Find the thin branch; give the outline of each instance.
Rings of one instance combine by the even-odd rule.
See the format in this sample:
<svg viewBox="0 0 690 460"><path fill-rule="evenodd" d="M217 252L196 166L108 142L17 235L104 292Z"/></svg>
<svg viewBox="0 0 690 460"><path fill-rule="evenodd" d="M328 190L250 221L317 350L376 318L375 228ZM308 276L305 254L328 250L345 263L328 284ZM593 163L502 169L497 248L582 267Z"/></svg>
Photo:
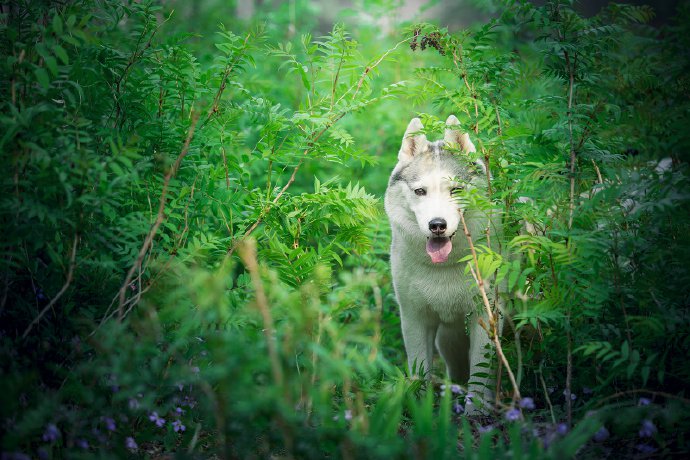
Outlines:
<svg viewBox="0 0 690 460"><path fill-rule="evenodd" d="M66 291L72 282L75 265L77 247L79 240L79 235L75 234L72 247L68 271L65 282L60 290L53 298L43 309L35 319L31 322L22 335L22 339L26 338L26 337L32 329L62 296Z"/></svg>
<svg viewBox="0 0 690 460"><path fill-rule="evenodd" d="M569 427L572 426L572 337L570 329L570 315L568 315L568 320L567 324L568 328L567 333L567 357L566 380L566 390L565 388L567 405L566 404L567 422Z"/></svg>
<svg viewBox="0 0 690 460"><path fill-rule="evenodd" d="M335 95L338 81L340 72L341 70L344 59L345 51L345 46L343 46L343 47L339 62L338 67L335 73L333 82L332 86L331 103L331 109L332 111L335 101Z"/></svg>
<svg viewBox="0 0 690 460"><path fill-rule="evenodd" d="M331 127L347 114L350 110L345 110L337 115L320 131L311 139L303 153L303 157L293 169L292 173L288 181L279 192L276 196L262 211L256 221L247 228L241 238L236 240L228 251L227 256L231 256L238 247L239 244L243 241L259 226L263 219L291 185L295 181L296 175L304 161L304 157L314 148L316 143L321 136ZM381 55L372 65L366 66L357 84L352 86L338 98L335 105L339 104L342 99L354 89L355 89L351 99L354 100L362 86L366 76L384 60L388 55L394 51L401 45L411 40L411 37L400 41L394 46Z"/></svg>
<svg viewBox="0 0 690 460"><path fill-rule="evenodd" d="M470 85L467 76L467 72L466 68L462 69L457 65L459 61L464 67L464 63L462 57L462 49L460 46L460 54L457 53L457 49L453 49L453 61L456 68L461 74L461 77L469 93L470 97L472 97L474 102L475 116L475 123L473 129L476 135L479 131L478 124L479 120L477 96Z"/></svg>
<svg viewBox="0 0 690 460"><path fill-rule="evenodd" d="M573 100L575 69L576 61L571 64L570 56L567 50L563 51L569 77L568 98L568 123L570 154L570 187L568 229L572 228L575 204L576 167L577 163L576 150L573 137L573 126L572 122L573 116ZM567 345L566 394L567 417L568 425L572 427L572 401L571 397L572 379L572 338L570 328L570 312L568 312L567 319ZM583 138L584 143L584 133Z"/></svg>
<svg viewBox="0 0 690 460"><path fill-rule="evenodd" d="M573 94L574 90L574 76L575 68L571 64L570 57L568 51L564 49L564 55L569 76L568 103L568 123L570 152L570 201L568 227L569 230L572 226L575 203L575 184L576 162L576 150L574 145L572 119Z"/></svg>
<svg viewBox="0 0 690 460"><path fill-rule="evenodd" d="M514 394L514 399L521 399L519 389L515 377L504 353L503 352L499 337L496 318L492 310L490 302L487 296L484 281L481 276L476 252L469 229L464 218L464 214L461 210L459 213L463 225L464 233L466 237L473 257L474 269L470 263L469 268L479 288L483 303L489 322L489 327L491 328L490 337L494 343L496 351L505 367L512 385Z"/></svg>
<svg viewBox="0 0 690 460"><path fill-rule="evenodd" d="M243 241L259 226L263 219L291 185L295 181L297 173L304 162L304 157L299 162L293 169L292 173L288 181L274 198L263 210L255 222L248 227L240 239L236 240L228 252L228 256L232 255L242 241ZM303 157L307 155L314 147L319 138L332 126L344 116L348 112L342 112L331 122L326 125L309 143L309 147L304 150Z"/></svg>
<svg viewBox="0 0 690 460"><path fill-rule="evenodd" d="M141 266L143 260L150 248L158 229L165 219L165 207L169 182L176 174L182 161L187 154L192 140L198 119L198 114L194 114L182 149L175 162L165 176L158 208L156 220L147 235L134 263L128 272L122 285L119 291L118 314L120 322L124 317L124 308L126 297L126 290L132 280L134 274Z"/></svg>
<svg viewBox="0 0 690 460"><path fill-rule="evenodd" d="M598 181L598 182L600 185L604 183L603 180L600 170L594 159L591 159L593 165L595 169Z"/></svg>
<svg viewBox="0 0 690 460"><path fill-rule="evenodd" d="M597 401L597 406L603 405L605 401L633 394L643 393L666 398L680 401L686 404L690 405L690 399L675 395L670 393L658 391L643 389L634 389L620 392L610 395Z"/></svg>
<svg viewBox="0 0 690 460"><path fill-rule="evenodd" d="M262 317L264 335L266 340L274 383L279 387L282 387L283 381L283 372L276 346L274 326L267 299L259 271L256 248L256 241L252 239L246 239L239 247L239 253L246 267L250 274L251 280L254 287L256 301L256 305Z"/></svg>
<svg viewBox="0 0 690 460"><path fill-rule="evenodd" d="M388 55L394 51L401 45L409 41L413 38L409 37L399 42L380 56L381 57L370 66L366 66L357 84L352 86L344 93L340 97L336 102L336 105L347 95L355 88L355 92L352 96L352 100L354 100L360 89L363 84L364 80L368 74L382 62Z"/></svg>
<svg viewBox="0 0 690 460"><path fill-rule="evenodd" d="M242 53L246 50L248 41L252 33L248 33L245 39L241 50L229 65L227 65L224 71L219 88L215 96L212 104L207 114L204 124L209 121L214 114L218 112L219 103L227 84L227 79L234 68L240 60L243 55Z"/></svg>
<svg viewBox="0 0 690 460"><path fill-rule="evenodd" d="M549 407L550 412L553 424L556 424L556 418L554 412L552 403L550 398L548 392L545 381L543 376L542 367L543 361L540 365L538 372L540 380L544 393L545 399Z"/></svg>
<svg viewBox="0 0 690 460"><path fill-rule="evenodd" d="M115 122L115 126L117 126L117 121L121 112L121 106L119 102L119 97L121 90L122 83L125 81L130 70L143 55L146 50L150 47L155 36L160 29L172 16L172 11L167 18L154 29L147 42L140 51L139 46L144 35L148 32L148 28L145 29L140 36L135 49L129 59L122 73L116 82L115 95L114 93L116 107Z"/></svg>
<svg viewBox="0 0 690 460"><path fill-rule="evenodd" d="M222 144L220 148L221 150L222 157L224 168L225 173L226 189L229 190L230 188L230 181L228 168L226 156L225 152L225 148Z"/></svg>

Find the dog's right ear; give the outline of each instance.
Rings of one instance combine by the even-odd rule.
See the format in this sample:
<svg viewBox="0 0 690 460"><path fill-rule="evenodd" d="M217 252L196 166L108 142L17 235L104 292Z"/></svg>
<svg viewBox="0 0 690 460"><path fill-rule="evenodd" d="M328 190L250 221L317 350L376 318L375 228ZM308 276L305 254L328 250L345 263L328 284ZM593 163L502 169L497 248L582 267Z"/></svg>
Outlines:
<svg viewBox="0 0 690 460"><path fill-rule="evenodd" d="M444 136L444 141L448 144L458 144L461 148L463 152L476 152L476 149L470 138L468 133L463 133L460 127L460 123L456 116L450 115L446 121L446 128Z"/></svg>
<svg viewBox="0 0 690 460"><path fill-rule="evenodd" d="M424 128L419 118L413 118L410 122L405 132L403 139L401 148L399 152L398 158L400 162L406 162L411 161L414 156L422 152L427 142L426 136L422 133L418 133Z"/></svg>

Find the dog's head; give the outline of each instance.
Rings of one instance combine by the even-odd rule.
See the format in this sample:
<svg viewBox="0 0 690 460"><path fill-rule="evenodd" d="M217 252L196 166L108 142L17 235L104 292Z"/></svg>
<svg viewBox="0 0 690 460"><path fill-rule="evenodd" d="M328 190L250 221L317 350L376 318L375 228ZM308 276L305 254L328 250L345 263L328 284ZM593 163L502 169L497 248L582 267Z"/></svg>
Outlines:
<svg viewBox="0 0 690 460"><path fill-rule="evenodd" d="M457 191L476 185L481 176L486 175L486 168L479 159L475 164L468 160L466 155L458 155L458 150L467 153L477 151L467 133L461 133L458 118L452 115L446 120L446 128L443 140L432 142L428 141L422 132L423 127L419 118L412 119L406 130L398 156L398 163L391 176L386 197L386 210L393 226L399 225L406 236L418 240L420 244L425 244L426 251L433 263L445 263L452 249L452 238L460 228L459 205L456 195Z"/></svg>

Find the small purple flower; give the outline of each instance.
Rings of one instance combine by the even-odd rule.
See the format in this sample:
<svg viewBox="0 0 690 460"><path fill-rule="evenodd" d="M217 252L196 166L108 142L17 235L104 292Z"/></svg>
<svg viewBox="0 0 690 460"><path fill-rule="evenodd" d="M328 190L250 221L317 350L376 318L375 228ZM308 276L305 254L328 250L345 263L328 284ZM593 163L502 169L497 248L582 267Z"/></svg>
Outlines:
<svg viewBox="0 0 690 460"><path fill-rule="evenodd" d="M189 407L189 408L193 408L195 407L197 403L195 399L187 395L185 395L182 405L185 405Z"/></svg>
<svg viewBox="0 0 690 460"><path fill-rule="evenodd" d="M149 416L149 420L150 420L155 423L157 427L162 427L164 426L166 421L161 417L154 410Z"/></svg>
<svg viewBox="0 0 690 460"><path fill-rule="evenodd" d="M176 420L172 422L172 425L175 432L184 432L186 429L185 424L184 426L180 420Z"/></svg>
<svg viewBox="0 0 690 460"><path fill-rule="evenodd" d="M80 448L84 450L88 450L89 448L89 444L87 440L83 439L80 439L76 440L76 445Z"/></svg>
<svg viewBox="0 0 690 460"><path fill-rule="evenodd" d="M635 447L638 451L644 454L651 454L657 451L657 448L654 447L648 444L637 444Z"/></svg>
<svg viewBox="0 0 690 460"><path fill-rule="evenodd" d="M494 429L494 426L491 424L489 424L485 426L479 425L477 429L480 434L486 433Z"/></svg>
<svg viewBox="0 0 690 460"><path fill-rule="evenodd" d="M198 374L200 372L200 368L197 366L193 366L191 369L191 370L194 374Z"/></svg>
<svg viewBox="0 0 690 460"><path fill-rule="evenodd" d="M520 408L528 410L534 410L535 408L535 404L533 398L529 397L525 397L520 400L519 405Z"/></svg>
<svg viewBox="0 0 690 460"><path fill-rule="evenodd" d="M110 417L102 417L103 423L104 421L105 426L108 431L116 431L116 425L114 420Z"/></svg>
<svg viewBox="0 0 690 460"><path fill-rule="evenodd" d="M353 416L352 415L352 411L348 409L346 411L345 409L344 416L345 420L349 421L351 420Z"/></svg>
<svg viewBox="0 0 690 460"><path fill-rule="evenodd" d="M453 411L457 414L461 414L464 412L464 408L463 407L460 403L456 402L453 405Z"/></svg>
<svg viewBox="0 0 690 460"><path fill-rule="evenodd" d="M556 427L556 431L559 435L563 436L568 433L569 429L568 425L565 423L559 423Z"/></svg>
<svg viewBox="0 0 690 460"><path fill-rule="evenodd" d="M651 400L649 398L641 397L639 400L638 405L641 406L647 406L651 404Z"/></svg>
<svg viewBox="0 0 690 460"><path fill-rule="evenodd" d="M606 427L602 426L594 435L593 437L594 441L598 442L602 442L609 438L610 434Z"/></svg>
<svg viewBox="0 0 690 460"><path fill-rule="evenodd" d="M646 419L642 421L642 423L641 427L639 431L639 436L643 438L646 437L652 437L657 431L657 429L653 422L647 419Z"/></svg>
<svg viewBox="0 0 690 460"><path fill-rule="evenodd" d="M46 300L46 297L43 292L41 288L37 288L36 291L36 299L40 301Z"/></svg>
<svg viewBox="0 0 690 460"><path fill-rule="evenodd" d="M462 388L457 384L452 384L451 387L451 392L454 394L461 394L462 392Z"/></svg>
<svg viewBox="0 0 690 460"><path fill-rule="evenodd" d="M568 394L570 393L570 396L569 394L571 400L573 400L573 401L577 399L577 395L573 393L571 393L567 390L567 389L563 391L563 395L567 398L566 399L568 398Z"/></svg>
<svg viewBox="0 0 690 460"><path fill-rule="evenodd" d="M136 451L138 448L138 446L133 437L127 437L125 441L125 447L131 451Z"/></svg>
<svg viewBox="0 0 690 460"><path fill-rule="evenodd" d="M138 409L140 406L139 401L133 398L130 398L128 402L128 405L129 409L134 410Z"/></svg>
<svg viewBox="0 0 690 460"><path fill-rule="evenodd" d="M60 432L56 425L51 423L47 425L42 437L43 441L48 442L55 442L60 436Z"/></svg>
<svg viewBox="0 0 690 460"><path fill-rule="evenodd" d="M505 417L508 421L515 421L521 418L521 414L520 410L516 408L512 408L506 412Z"/></svg>
<svg viewBox="0 0 690 460"><path fill-rule="evenodd" d="M185 412L181 407L177 407L175 410L176 414L179 416L183 415Z"/></svg>

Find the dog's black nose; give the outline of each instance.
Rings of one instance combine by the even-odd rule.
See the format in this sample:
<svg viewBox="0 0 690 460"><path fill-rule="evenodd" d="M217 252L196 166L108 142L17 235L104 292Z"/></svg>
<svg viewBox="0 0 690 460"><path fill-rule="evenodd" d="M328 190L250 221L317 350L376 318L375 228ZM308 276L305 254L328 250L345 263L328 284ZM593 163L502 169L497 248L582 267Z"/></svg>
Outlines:
<svg viewBox="0 0 690 460"><path fill-rule="evenodd" d="M432 233L436 235L440 235L445 232L447 227L447 223L445 219L439 218L433 218L429 223L429 228Z"/></svg>

